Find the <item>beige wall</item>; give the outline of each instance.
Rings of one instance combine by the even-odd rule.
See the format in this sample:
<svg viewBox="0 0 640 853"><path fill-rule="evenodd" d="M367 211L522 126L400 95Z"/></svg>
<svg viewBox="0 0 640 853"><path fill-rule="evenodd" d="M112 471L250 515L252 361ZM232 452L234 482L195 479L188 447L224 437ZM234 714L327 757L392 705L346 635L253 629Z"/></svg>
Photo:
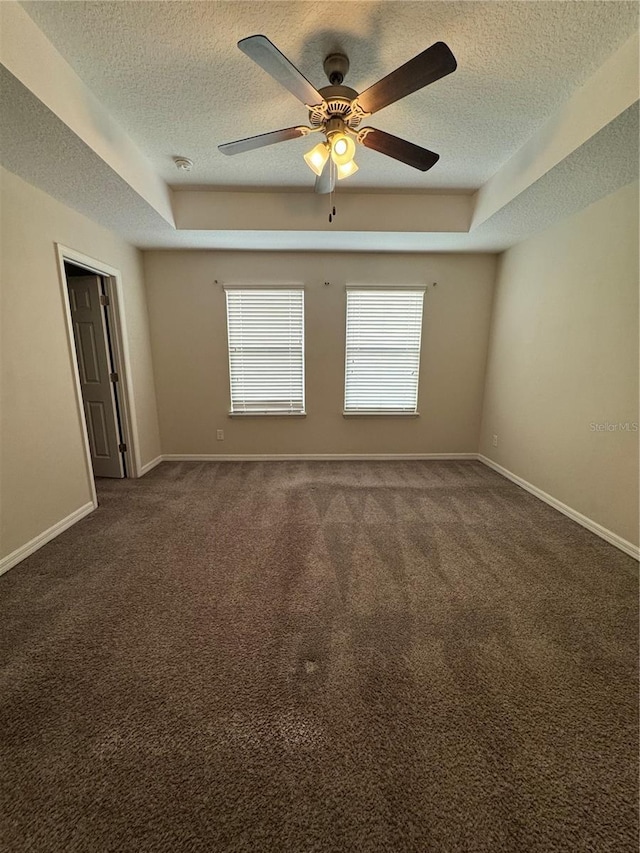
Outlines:
<svg viewBox="0 0 640 853"><path fill-rule="evenodd" d="M630 542L638 544L638 432L592 431L591 424L638 422L638 184L629 185L543 233L512 248L502 258L497 282L487 373L480 448L482 454ZM498 448L492 446L492 435L498 434Z"/></svg>
<svg viewBox="0 0 640 853"><path fill-rule="evenodd" d="M1 246L0 286L2 302L0 396L2 439L0 464L2 524L0 530L0 558L13 552L91 500L90 488L86 472L82 435L77 411L54 242L58 242L119 269L123 276L124 306L132 366L131 382L134 395L142 465L159 455L160 448L140 253L116 236L5 170L0 168Z"/></svg>
<svg viewBox="0 0 640 853"><path fill-rule="evenodd" d="M495 267L494 255L405 255L258 253L160 251L144 253L145 274L163 454L325 454L476 452ZM222 283L297 282L305 284L306 346L306 419L265 417L229 418L229 391L225 301ZM418 418L342 418L344 377L345 283L429 284L425 304ZM216 441L216 429L225 429L225 442Z"/></svg>
<svg viewBox="0 0 640 853"><path fill-rule="evenodd" d="M144 253L145 293L141 254L119 238L7 172L0 169L2 321L0 391L2 426L0 558L20 547L90 501L53 243L59 242L119 269L123 274L124 300L142 465L161 454L453 453L479 450L499 464L631 542L638 543L638 432L592 431L590 424L638 421L638 186L628 186L544 233L513 248L502 257L492 314L495 257L488 255L404 255L259 253L160 251ZM307 418L228 418L229 399L224 282L302 282L306 289ZM427 284L418 418L342 418L345 284ZM215 429L225 429L225 442L215 441ZM493 433L499 436L498 448L490 446Z"/></svg>

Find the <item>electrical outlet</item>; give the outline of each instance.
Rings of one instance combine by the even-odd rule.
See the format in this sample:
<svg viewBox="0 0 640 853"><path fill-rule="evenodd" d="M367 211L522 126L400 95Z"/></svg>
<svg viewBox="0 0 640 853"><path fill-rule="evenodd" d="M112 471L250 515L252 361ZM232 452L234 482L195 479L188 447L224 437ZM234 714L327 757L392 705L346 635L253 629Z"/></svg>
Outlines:
<svg viewBox="0 0 640 853"><path fill-rule="evenodd" d="M216 432L216 437L218 441L220 441L224 440L224 430L220 429L219 428Z"/></svg>
<svg viewBox="0 0 640 853"><path fill-rule="evenodd" d="M498 445L498 436L497 434L493 434L492 439L492 445L493 447L497 447Z"/></svg>

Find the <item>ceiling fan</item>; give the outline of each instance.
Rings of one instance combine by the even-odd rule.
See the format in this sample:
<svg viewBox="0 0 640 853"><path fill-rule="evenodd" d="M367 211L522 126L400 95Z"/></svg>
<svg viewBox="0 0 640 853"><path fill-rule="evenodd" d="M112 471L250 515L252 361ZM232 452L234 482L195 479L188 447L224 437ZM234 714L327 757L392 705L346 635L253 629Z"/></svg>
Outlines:
<svg viewBox="0 0 640 853"><path fill-rule="evenodd" d="M349 68L349 60L344 54L334 53L326 57L323 67L331 85L317 90L265 35L248 36L237 43L240 49L302 102L308 110L310 126L294 126L219 145L219 150L226 155L233 155L319 132L326 137L303 157L316 176L315 192L323 193L333 192L335 180L348 177L358 170L354 157L357 143L386 155L422 171L432 168L439 159L438 154L376 128L359 126L364 118L453 72L458 67L454 55L445 43L437 42L377 82L360 94L342 83Z"/></svg>

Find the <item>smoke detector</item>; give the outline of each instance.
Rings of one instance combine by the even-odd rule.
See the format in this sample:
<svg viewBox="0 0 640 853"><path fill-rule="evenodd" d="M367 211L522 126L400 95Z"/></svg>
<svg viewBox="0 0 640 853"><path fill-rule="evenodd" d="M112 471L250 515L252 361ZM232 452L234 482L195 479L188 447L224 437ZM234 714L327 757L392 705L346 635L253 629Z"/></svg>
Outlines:
<svg viewBox="0 0 640 853"><path fill-rule="evenodd" d="M174 157L174 162L177 168L182 171L191 171L193 167L193 161L188 158L182 157Z"/></svg>

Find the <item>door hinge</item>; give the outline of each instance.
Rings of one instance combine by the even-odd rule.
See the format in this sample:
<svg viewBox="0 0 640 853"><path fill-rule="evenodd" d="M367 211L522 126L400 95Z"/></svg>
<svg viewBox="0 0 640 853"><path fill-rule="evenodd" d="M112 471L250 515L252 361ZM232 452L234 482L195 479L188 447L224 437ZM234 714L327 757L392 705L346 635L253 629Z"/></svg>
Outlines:
<svg viewBox="0 0 640 853"><path fill-rule="evenodd" d="M100 304L104 306L108 306L110 304L108 295L104 294L100 294Z"/></svg>
<svg viewBox="0 0 640 853"><path fill-rule="evenodd" d="M119 381L119 377L117 372L112 372L114 373L110 373L110 381L115 383Z"/></svg>
<svg viewBox="0 0 640 853"><path fill-rule="evenodd" d="M118 447L119 451L121 452L125 452L127 451L127 447L126 443L120 443Z"/></svg>

